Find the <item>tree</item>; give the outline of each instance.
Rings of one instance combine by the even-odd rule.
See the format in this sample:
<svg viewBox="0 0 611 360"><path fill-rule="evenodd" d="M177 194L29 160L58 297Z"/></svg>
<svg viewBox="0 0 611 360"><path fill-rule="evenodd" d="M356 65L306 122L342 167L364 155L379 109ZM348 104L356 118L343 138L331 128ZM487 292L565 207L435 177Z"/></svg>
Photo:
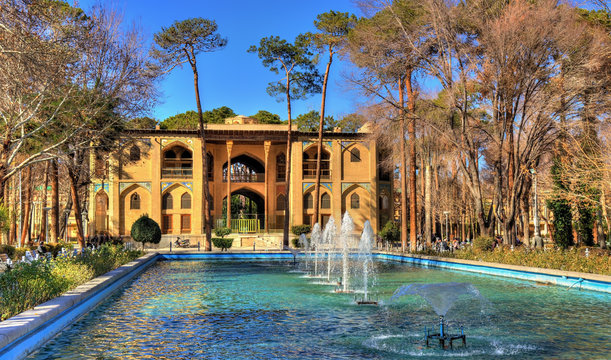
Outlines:
<svg viewBox="0 0 611 360"><path fill-rule="evenodd" d="M215 21L201 18L194 18L176 22L169 28L164 28L158 33L154 35L154 47L152 51L153 57L158 60L158 66L167 73L176 67L188 62L192 69L194 78L194 88L197 107L200 138L203 163L203 174L208 174L208 158L206 148L206 142L205 125L199 91L197 60L197 55L202 52L211 52L224 48L227 43L227 39L220 36L217 32L218 27ZM204 219L207 248L212 250L211 236L210 190L207 176L203 176L204 210Z"/></svg>
<svg viewBox="0 0 611 360"><path fill-rule="evenodd" d="M142 243L142 247L144 248L145 243L157 244L160 243L162 234L160 227L156 222L145 214L143 215L134 222L132 226L130 235L134 241Z"/></svg>
<svg viewBox="0 0 611 360"><path fill-rule="evenodd" d="M267 124L282 124L283 122L280 118L280 116L278 115L265 110L259 110L255 115L249 116L252 118L256 119L260 122L258 123Z"/></svg>
<svg viewBox="0 0 611 360"><path fill-rule="evenodd" d="M145 116L143 117L137 117L130 120L126 123L126 128L129 129L153 129L157 126L157 122L155 119Z"/></svg>
<svg viewBox="0 0 611 360"><path fill-rule="evenodd" d="M318 111L313 110L309 112L300 115L295 118L295 122L299 130L302 131L312 132L317 131L320 124L320 116ZM324 123L324 131L331 131L337 124L332 116L326 116Z"/></svg>
<svg viewBox="0 0 611 360"><path fill-rule="evenodd" d="M318 31L317 33L307 33L303 36L305 40L316 52L320 54L328 52L328 60L323 79L321 104L319 118L316 168L314 198L314 222L320 222L319 215L320 206L319 201L320 193L321 165L323 136L325 120L326 91L330 70L334 55L344 46L349 32L356 23L356 17L348 13L337 12L332 10L326 13L318 14L314 24ZM332 118L328 121L333 121Z"/></svg>
<svg viewBox="0 0 611 360"><path fill-rule="evenodd" d="M343 132L355 133L367 122L367 118L361 114L355 113L351 113L343 117L337 122L336 126L341 128Z"/></svg>
<svg viewBox="0 0 611 360"><path fill-rule="evenodd" d="M199 123L199 116L197 112L190 110L167 118L160 123L160 129L177 130L179 129L184 130L194 130L198 129ZM203 112L204 124L223 124L226 118L237 116L232 109L226 106Z"/></svg>
<svg viewBox="0 0 611 360"><path fill-rule="evenodd" d="M276 96L279 101L285 97L287 104L288 124L287 131L287 142L286 193L290 192L290 179L292 139L292 124L291 99L302 99L311 94L320 92L320 75L316 69L311 53L302 42L303 40L298 37L293 45L275 35L261 39L258 47L253 45L247 51L251 53L256 53L262 61L263 65L276 74L282 73L282 79L268 83L267 93L271 96ZM290 196L286 196L286 200L283 235L283 244L288 247L289 235L290 210L289 202Z"/></svg>

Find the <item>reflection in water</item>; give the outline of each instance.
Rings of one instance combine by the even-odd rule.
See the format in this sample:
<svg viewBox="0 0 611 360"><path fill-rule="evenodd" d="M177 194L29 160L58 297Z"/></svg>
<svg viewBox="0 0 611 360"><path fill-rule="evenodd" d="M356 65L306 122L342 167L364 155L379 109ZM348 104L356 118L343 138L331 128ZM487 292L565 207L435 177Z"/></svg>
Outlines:
<svg viewBox="0 0 611 360"><path fill-rule="evenodd" d="M201 358L258 359L281 358L388 359L452 357L521 359L549 357L558 358L605 358L611 336L608 305L611 301L611 295L566 290L558 287L538 287L531 283L471 274L414 267L400 264L381 262L375 263L378 279L375 291L387 301L398 286L410 283L465 282L473 283L489 301L485 309L461 298L448 312L446 318L450 325L458 321L463 324L471 339L466 349L448 353L422 347L422 330L437 318L430 306L420 297L403 297L380 307L360 307L353 304L353 295L332 293L330 287L292 272L292 262L265 261L248 263L228 261L162 261L154 265L78 322L63 332L30 358L39 359L192 359Z"/></svg>

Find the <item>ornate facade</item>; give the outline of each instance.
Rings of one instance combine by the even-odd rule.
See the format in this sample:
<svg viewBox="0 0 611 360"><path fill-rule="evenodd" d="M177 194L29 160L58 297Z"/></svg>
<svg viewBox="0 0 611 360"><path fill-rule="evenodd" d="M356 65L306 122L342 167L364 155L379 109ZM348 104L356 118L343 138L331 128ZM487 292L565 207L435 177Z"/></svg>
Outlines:
<svg viewBox="0 0 611 360"><path fill-rule="evenodd" d="M317 150L317 133L293 131L292 158L290 173L290 191L287 195L286 170L287 132L286 125L257 124L253 118L237 117L226 120L226 124L209 124L206 130L209 169L208 176L211 199L210 204L213 226L225 226L228 216L233 229L240 232L273 233L281 232L284 217L285 197L290 196L290 225L313 224L313 203ZM137 141L123 150L122 156L113 156L110 166L118 171L103 171L106 159L93 156L90 163L97 173L90 190L89 234L107 232L114 235L129 235L132 223L143 214L147 214L159 223L165 235L188 237L197 241L202 238L204 223L203 178L203 165L200 139L196 130L152 130L134 130L130 135ZM378 168L378 153L375 142L369 139L365 129L357 133L325 132L321 162L320 220L325 224L332 215L338 221L346 210L353 218L357 229L361 228L367 219L375 230L379 230L392 215L391 176ZM240 215L231 215L227 208L227 194L239 195L248 202Z"/></svg>

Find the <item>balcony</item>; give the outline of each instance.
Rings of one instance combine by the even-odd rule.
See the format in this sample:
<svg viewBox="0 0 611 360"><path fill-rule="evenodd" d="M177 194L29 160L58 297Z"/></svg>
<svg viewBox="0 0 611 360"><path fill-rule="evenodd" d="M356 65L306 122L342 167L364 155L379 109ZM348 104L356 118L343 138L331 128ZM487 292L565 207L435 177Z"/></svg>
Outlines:
<svg viewBox="0 0 611 360"><path fill-rule="evenodd" d="M314 160L304 160L302 169L303 171L303 179L316 179L316 162L315 158ZM321 160L321 179L331 179L331 173L329 164L329 160Z"/></svg>
<svg viewBox="0 0 611 360"><path fill-rule="evenodd" d="M249 174L231 174L231 182L240 183L260 183L265 182L265 173L251 173ZM227 182L227 178L226 171L223 175L223 182Z"/></svg>
<svg viewBox="0 0 611 360"><path fill-rule="evenodd" d="M193 175L193 169L191 168L163 168L162 171L162 178L191 178Z"/></svg>

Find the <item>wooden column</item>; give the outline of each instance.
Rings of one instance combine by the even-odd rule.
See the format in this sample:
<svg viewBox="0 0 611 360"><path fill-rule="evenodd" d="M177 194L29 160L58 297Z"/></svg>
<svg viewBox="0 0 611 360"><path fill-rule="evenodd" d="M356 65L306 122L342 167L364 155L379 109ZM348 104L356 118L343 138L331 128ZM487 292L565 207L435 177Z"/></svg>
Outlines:
<svg viewBox="0 0 611 360"><path fill-rule="evenodd" d="M229 140L227 142L226 140L227 152L227 208L227 221L226 226L231 229L231 154L233 143L233 141Z"/></svg>
<svg viewBox="0 0 611 360"><path fill-rule="evenodd" d="M267 233L269 233L269 217L268 213L269 209L269 203L268 176L269 170L268 164L269 152L271 145L271 141L264 141L265 163L265 174L264 197L264 201L265 231Z"/></svg>

